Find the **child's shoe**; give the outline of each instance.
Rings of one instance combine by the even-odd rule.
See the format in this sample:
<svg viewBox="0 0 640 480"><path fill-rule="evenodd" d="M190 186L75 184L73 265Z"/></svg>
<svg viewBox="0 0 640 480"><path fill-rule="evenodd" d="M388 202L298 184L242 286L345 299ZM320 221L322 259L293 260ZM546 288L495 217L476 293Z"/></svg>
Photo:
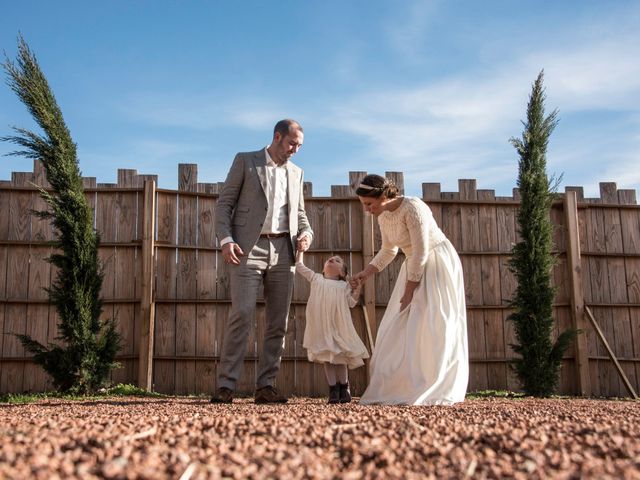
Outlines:
<svg viewBox="0 0 640 480"><path fill-rule="evenodd" d="M349 385L348 381L347 383L343 384L338 383L339 389L339 402L342 403L350 403L352 399L349 386Z"/></svg>
<svg viewBox="0 0 640 480"><path fill-rule="evenodd" d="M337 383L334 385L330 385L329 390L329 395L328 404L331 404L340 403L340 385L341 384Z"/></svg>

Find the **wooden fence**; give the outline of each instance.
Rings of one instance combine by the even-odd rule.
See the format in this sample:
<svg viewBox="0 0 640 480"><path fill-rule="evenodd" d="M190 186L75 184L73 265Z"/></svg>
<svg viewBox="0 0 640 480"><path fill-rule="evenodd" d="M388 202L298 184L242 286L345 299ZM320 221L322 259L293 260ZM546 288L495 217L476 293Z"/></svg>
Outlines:
<svg viewBox="0 0 640 480"><path fill-rule="evenodd" d="M93 178L85 178L86 197L95 210L95 226L103 236L99 254L105 266L103 316L117 318L124 343L118 359L122 367L113 373L113 382L135 383L162 392L179 394L212 392L229 307L228 270L221 258L214 230L218 184L197 183L197 165L179 165L179 190L156 189L156 175L138 175L135 170L118 170L118 184L100 184ZM562 362L560 392L600 396L627 396L627 390L590 323L584 323L584 307L589 306L634 389L640 389L640 211L634 190L617 190L614 183L601 183L601 198L584 199L581 188L569 187L551 210L558 261L553 272L557 293L553 309L558 332L576 325L585 331ZM422 193L440 226L461 255L465 275L471 372L469 390L500 389L518 390L518 382L508 368L514 336L508 305L516 284L507 266L512 246L518 239L515 216L519 203L516 189L513 197L496 197L492 190L477 190L475 180L459 180L459 192L440 192L440 184L424 183ZM11 181L0 181L0 360L0 393L50 390L51 386L43 371L33 363L12 333L26 333L42 342L56 341L58 318L44 291L55 274L45 258L53 252L49 242L54 238L50 224L32 215L30 210L45 208L33 184L46 185L42 165L36 160L33 173L13 173ZM316 235L306 263L318 271L329 254L339 254L349 261L350 271L358 271L370 260L381 243L374 218L364 213L352 189L365 172L350 172L348 185L332 187L330 197L313 197L311 183L305 184L306 210ZM308 362L302 345L308 284L297 276L278 385L286 394L324 395L327 387L321 367ZM369 317L374 338L402 260L401 256L364 288L363 306L352 310L355 326L366 343L365 311ZM259 300L257 319L252 329L239 390L248 393L253 389L264 326L264 304ZM366 384L368 371L364 367L349 373L355 394L361 394ZM403 173L388 172L402 188Z"/></svg>

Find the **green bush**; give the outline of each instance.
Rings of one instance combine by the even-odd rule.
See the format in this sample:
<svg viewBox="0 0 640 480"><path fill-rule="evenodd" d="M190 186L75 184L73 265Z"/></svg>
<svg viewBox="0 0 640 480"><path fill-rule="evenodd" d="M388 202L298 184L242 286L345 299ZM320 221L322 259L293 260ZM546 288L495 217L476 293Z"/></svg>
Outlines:
<svg viewBox="0 0 640 480"><path fill-rule="evenodd" d="M47 203L49 210L35 213L41 217L50 219L58 236L53 245L58 251L48 259L58 268L56 278L48 292L50 302L55 305L60 317L58 344L43 345L26 335L17 335L26 350L34 354L34 359L52 378L55 387L62 391L71 391L82 394L96 391L108 381L111 371L119 365L114 361L121 342L114 319L101 321L102 304L100 297L103 275L98 256L99 236L93 227L93 213L85 198L81 175L76 154L76 148L51 89L35 58L23 38L19 36L17 65L7 59L3 65L9 77L7 83L25 105L43 131L44 136L22 128L13 128L17 135L1 138L24 148L11 154L42 160L51 190L40 189L40 194Z"/></svg>
<svg viewBox="0 0 640 480"><path fill-rule="evenodd" d="M513 247L510 268L517 278L517 288L511 304L515 311L510 317L514 324L517 344L511 346L520 357L512 363L526 395L549 396L557 389L562 356L577 333L572 329L561 333L554 344L552 340L553 325L552 308L555 292L550 280L555 259L552 253L552 225L549 214L552 203L555 198L555 188L551 187L546 171L546 152L549 138L557 123L557 111L553 112L545 118L544 103L543 72L541 72L533 85L527 109L527 118L521 140L512 137L511 141L520 156L517 184L521 194L521 203L517 218L521 241Z"/></svg>

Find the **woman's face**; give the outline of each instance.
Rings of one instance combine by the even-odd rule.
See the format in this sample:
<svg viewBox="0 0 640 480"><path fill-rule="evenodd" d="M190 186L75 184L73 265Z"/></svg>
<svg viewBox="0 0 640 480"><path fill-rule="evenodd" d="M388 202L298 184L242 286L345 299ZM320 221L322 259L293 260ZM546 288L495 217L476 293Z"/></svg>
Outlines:
<svg viewBox="0 0 640 480"><path fill-rule="evenodd" d="M359 199L365 211L372 214L377 216L381 213L386 210L386 207L391 200L384 195L378 198L370 197L364 197L360 196Z"/></svg>

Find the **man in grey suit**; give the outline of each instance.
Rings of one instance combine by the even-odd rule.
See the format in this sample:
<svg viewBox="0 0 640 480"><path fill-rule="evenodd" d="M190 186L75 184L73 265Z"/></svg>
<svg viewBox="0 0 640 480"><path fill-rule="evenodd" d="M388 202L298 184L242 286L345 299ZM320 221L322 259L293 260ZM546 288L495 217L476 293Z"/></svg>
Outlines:
<svg viewBox="0 0 640 480"><path fill-rule="evenodd" d="M236 383L241 374L250 328L255 319L257 297L260 285L264 286L266 329L263 341L263 352L259 360L255 396L255 403L284 403L288 400L276 390L274 384L281 360L293 287L296 248L303 251L308 250L313 234L305 212L303 194L303 170L289 161L303 144L303 129L295 120L281 120L275 125L272 143L261 151L237 153L218 199L216 213L216 230L225 262L230 266L230 290L232 304L222 348L217 378L217 388L211 403L232 403Z"/></svg>

